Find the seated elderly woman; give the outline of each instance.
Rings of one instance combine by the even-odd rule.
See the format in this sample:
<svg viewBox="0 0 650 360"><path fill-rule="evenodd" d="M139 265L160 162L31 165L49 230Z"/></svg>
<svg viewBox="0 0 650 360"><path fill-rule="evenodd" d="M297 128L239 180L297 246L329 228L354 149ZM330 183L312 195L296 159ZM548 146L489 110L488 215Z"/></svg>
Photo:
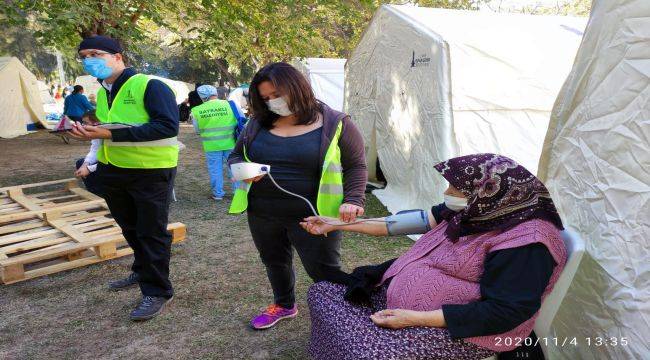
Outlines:
<svg viewBox="0 0 650 360"><path fill-rule="evenodd" d="M327 282L316 283L309 289L308 300L312 321L312 332L309 353L316 359L483 359L500 352L510 351L530 336L542 301L552 289L566 261L566 251L560 236L562 223L547 189L535 176L509 158L492 154L477 154L450 159L434 167L450 184L444 194L445 202L427 211L418 210L405 212L374 221L335 225L337 220L319 217L307 218L301 225L310 233L321 234L336 230L352 231L374 235L424 234L405 255L381 265L357 268L345 282L347 286Z"/></svg>

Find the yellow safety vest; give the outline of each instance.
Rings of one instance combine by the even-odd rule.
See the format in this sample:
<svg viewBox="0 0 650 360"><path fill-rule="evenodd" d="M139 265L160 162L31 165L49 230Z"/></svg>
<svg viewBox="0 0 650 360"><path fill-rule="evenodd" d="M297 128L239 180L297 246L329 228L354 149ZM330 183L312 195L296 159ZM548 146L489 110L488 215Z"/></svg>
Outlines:
<svg viewBox="0 0 650 360"><path fill-rule="evenodd" d="M237 120L231 107L228 101L224 100L210 100L192 109L192 114L197 121L200 135L202 138L202 144L205 152L216 151L229 150L233 149L235 142L235 130L237 126Z"/></svg>
<svg viewBox="0 0 650 360"><path fill-rule="evenodd" d="M173 137L159 140L140 142L115 142L109 139L104 139L96 157L100 162L124 168L148 169L153 168L171 168L177 166L179 148L177 138ZM119 90L109 110L106 90L102 87L97 94L97 104L96 115L101 123L120 123L135 126L139 126L149 122L150 118L144 106L144 95L149 79L148 75L136 74L128 79Z"/></svg>
<svg viewBox="0 0 650 360"><path fill-rule="evenodd" d="M338 143L342 130L342 121L339 123L335 134L326 153L322 170L317 197L317 210L320 216L338 217L340 205L343 203L344 196L343 187L343 176L341 162L341 152ZM247 209L248 205L248 194L252 184L241 181L239 186L236 190L228 213L241 213ZM243 147L245 161L250 162L247 155L245 146Z"/></svg>

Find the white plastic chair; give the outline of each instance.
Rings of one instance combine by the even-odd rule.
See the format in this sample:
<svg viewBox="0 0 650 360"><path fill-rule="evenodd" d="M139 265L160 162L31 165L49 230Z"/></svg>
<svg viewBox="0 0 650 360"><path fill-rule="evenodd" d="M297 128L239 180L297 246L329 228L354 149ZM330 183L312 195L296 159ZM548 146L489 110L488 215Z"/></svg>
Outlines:
<svg viewBox="0 0 650 360"><path fill-rule="evenodd" d="M562 231L562 236L567 252L567 261L563 270L554 286L553 290L544 301L540 309L540 312L535 324L534 331L539 339L550 338L555 336L549 332L551 324L568 290L584 254L585 250L585 243L577 234L568 230ZM545 341L539 341L542 347L545 357L548 358L548 350Z"/></svg>
<svg viewBox="0 0 650 360"><path fill-rule="evenodd" d="M534 327L534 332L539 339L550 338L554 336L550 331L550 326L566 294L580 263L585 251L585 243L578 235L571 231L566 230L562 232L562 236L567 252L567 262L551 293L545 299L541 306L539 314ZM548 359L548 350L545 341L539 340L541 346L545 357ZM496 355L483 360L497 360Z"/></svg>

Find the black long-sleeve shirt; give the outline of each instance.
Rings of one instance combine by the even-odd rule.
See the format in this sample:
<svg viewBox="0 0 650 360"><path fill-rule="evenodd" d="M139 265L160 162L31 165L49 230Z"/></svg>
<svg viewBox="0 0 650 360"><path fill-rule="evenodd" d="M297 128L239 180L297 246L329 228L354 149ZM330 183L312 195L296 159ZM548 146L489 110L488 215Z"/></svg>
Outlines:
<svg viewBox="0 0 650 360"><path fill-rule="evenodd" d="M152 141L177 136L179 129L179 113L174 93L166 84L157 79L151 79L146 86L144 97L144 105L146 110L150 117L149 122L140 126L111 130L112 136L112 140L116 142L135 142ZM131 77L138 73L132 68L126 68L113 84L108 97L108 104L109 110L112 105L112 100L115 98L123 84Z"/></svg>
<svg viewBox="0 0 650 360"><path fill-rule="evenodd" d="M513 329L533 316L539 309L541 305L541 297L548 283L556 264L551 254L543 244L536 243L525 246L495 251L489 254L484 263L484 272L480 282L481 300L466 304L458 305L443 305L442 309L447 326L452 338L463 338L499 334Z"/></svg>

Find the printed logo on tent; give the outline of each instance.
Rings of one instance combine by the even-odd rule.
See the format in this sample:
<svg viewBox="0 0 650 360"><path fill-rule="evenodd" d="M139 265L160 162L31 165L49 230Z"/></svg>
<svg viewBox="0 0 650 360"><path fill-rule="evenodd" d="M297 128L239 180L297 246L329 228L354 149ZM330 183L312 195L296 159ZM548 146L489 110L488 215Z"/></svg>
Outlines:
<svg viewBox="0 0 650 360"><path fill-rule="evenodd" d="M416 58L415 50L414 52L413 50L412 55L411 67L414 67L429 66L431 61L431 58L425 54L421 54Z"/></svg>
<svg viewBox="0 0 650 360"><path fill-rule="evenodd" d="M129 89L127 92L123 101L123 104L127 104L132 105L136 104L136 100L133 95L131 90Z"/></svg>

